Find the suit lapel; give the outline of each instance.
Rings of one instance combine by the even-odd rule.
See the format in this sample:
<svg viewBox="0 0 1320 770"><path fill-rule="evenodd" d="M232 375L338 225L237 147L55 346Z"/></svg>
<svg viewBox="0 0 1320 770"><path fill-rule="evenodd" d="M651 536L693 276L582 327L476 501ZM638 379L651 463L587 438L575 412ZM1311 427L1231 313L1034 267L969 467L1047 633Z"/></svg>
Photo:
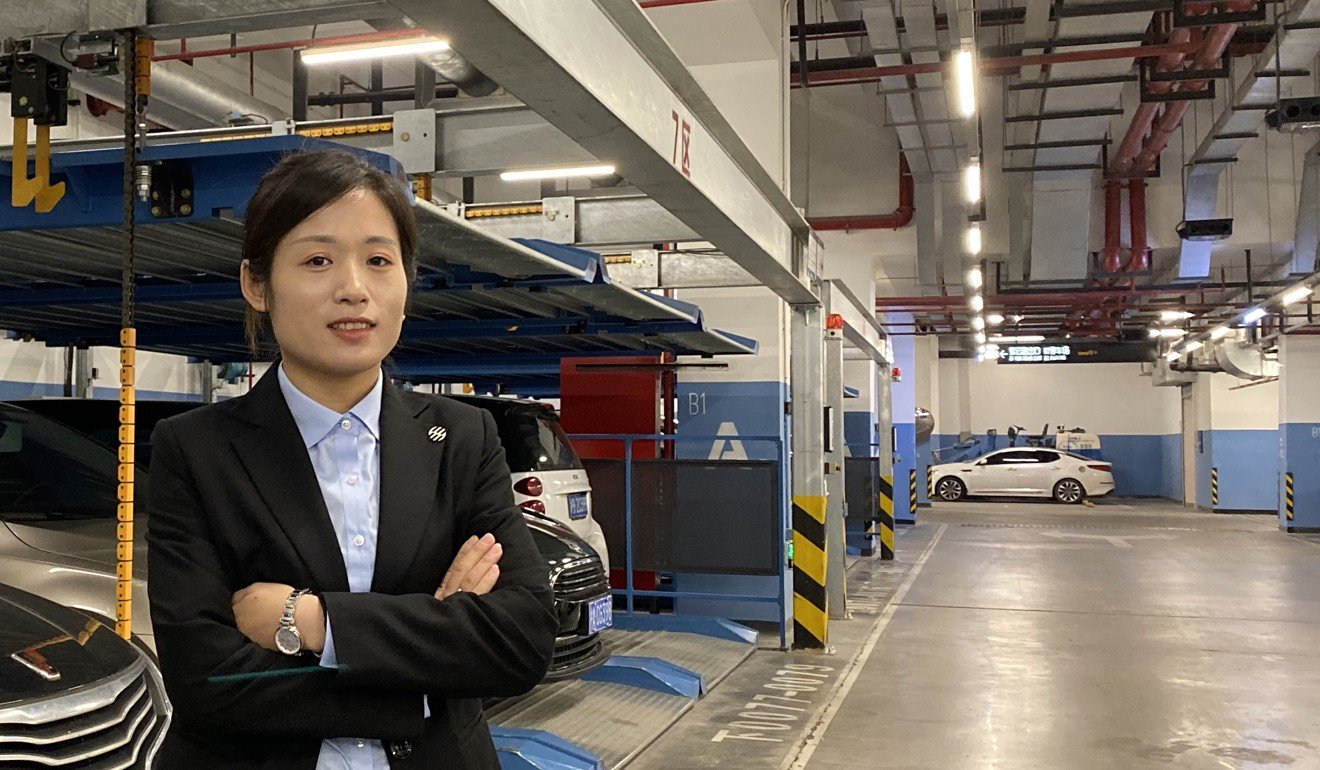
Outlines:
<svg viewBox="0 0 1320 770"><path fill-rule="evenodd" d="M234 414L254 424L255 429L233 439L232 443L252 481L314 579L317 587L324 591L349 591L347 573L331 521L311 461L296 424L280 390L276 370L272 367L235 409Z"/></svg>
<svg viewBox="0 0 1320 770"><path fill-rule="evenodd" d="M426 400L409 398L386 378L382 395L380 422L380 491L378 536L372 590L390 594L400 590L422 542L435 505L439 469L451 440L434 441L427 435L434 422L426 419L430 414L430 404Z"/></svg>

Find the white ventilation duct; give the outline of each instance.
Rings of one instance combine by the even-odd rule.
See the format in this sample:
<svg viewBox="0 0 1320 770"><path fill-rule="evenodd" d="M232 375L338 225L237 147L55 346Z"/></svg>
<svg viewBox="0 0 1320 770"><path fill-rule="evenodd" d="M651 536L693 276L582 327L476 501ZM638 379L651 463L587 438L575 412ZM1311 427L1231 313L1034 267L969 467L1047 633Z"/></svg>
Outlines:
<svg viewBox="0 0 1320 770"><path fill-rule="evenodd" d="M1214 360L1225 372L1241 379L1256 380L1277 377L1279 373L1279 364L1276 358L1270 358L1258 344L1244 343L1230 338L1217 342L1214 348Z"/></svg>
<svg viewBox="0 0 1320 770"><path fill-rule="evenodd" d="M1190 170L1186 184L1185 214L1187 219L1215 218L1222 173L1245 142L1257 136L1262 129L1266 111L1274 105L1277 97L1308 96L1313 94L1315 86L1310 72L1320 51L1320 29L1313 26L1320 21L1320 0L1294 0L1287 9L1276 37L1266 49L1252 58L1238 61L1233 68L1235 78L1222 109L1200 139L1196 151L1187 161ZM1205 278L1210 274L1211 243L1183 240L1180 252L1179 279Z"/></svg>

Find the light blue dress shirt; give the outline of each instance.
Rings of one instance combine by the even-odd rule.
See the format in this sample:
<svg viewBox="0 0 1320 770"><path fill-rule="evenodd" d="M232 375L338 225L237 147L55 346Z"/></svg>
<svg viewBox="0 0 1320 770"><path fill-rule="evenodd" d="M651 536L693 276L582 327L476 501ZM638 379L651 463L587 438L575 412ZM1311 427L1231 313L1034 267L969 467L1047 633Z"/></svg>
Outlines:
<svg viewBox="0 0 1320 770"><path fill-rule="evenodd" d="M346 568L350 592L371 591L379 525L379 421L384 374L379 374L374 388L346 414L339 414L305 395L292 384L280 364L277 374L280 387L309 454L337 539ZM323 740L318 758L317 770L388 770L389 764L381 741L345 737ZM320 662L322 666L334 667L337 661L331 628L331 618L327 617L325 643ZM424 698L425 715L429 718L429 705Z"/></svg>

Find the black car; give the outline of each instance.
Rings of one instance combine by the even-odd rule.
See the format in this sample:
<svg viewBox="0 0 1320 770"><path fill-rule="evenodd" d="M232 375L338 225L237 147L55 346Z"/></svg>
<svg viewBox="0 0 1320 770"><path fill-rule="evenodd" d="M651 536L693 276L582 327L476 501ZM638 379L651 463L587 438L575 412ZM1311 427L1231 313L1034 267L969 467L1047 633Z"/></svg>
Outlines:
<svg viewBox="0 0 1320 770"><path fill-rule="evenodd" d="M60 489L79 489L96 500L84 500L78 514L49 521L26 515L16 520L0 509L9 533L0 531L0 554L7 562L0 566L1 578L56 600L112 617L113 601L115 484L114 473L118 431L118 405L117 401L56 398L0 402L0 444L4 441L5 425L15 423L19 437L37 437L32 421L53 420L56 437L40 445L42 473L58 476L62 465L74 467L83 481L76 484L58 484ZM524 519L548 565L560 627L547 681L574 677L600 666L609 657L599 633L609 622L612 600L603 562L591 546L562 524L523 508ZM135 411L139 487L149 484L151 436L156 422L202 405L194 401L139 401ZM87 458L86 447L71 447L77 442L62 433L83 433L107 450L108 457ZM136 614L134 630L152 642L149 613ZM62 584L54 584L48 579L46 565L60 560ZM136 531L146 533L145 511L139 510ZM105 607L89 607L89 597L105 596ZM32 447L23 446L19 456L31 455L39 449L32 440ZM30 558L32 570L12 560L16 552L19 560ZM134 596L144 596L142 579ZM144 579L143 560L139 560L138 571ZM0 465L6 455L0 446Z"/></svg>
<svg viewBox="0 0 1320 770"><path fill-rule="evenodd" d="M144 649L124 641L98 619L0 583L0 768L133 768L150 767L171 720L172 713L158 670Z"/></svg>

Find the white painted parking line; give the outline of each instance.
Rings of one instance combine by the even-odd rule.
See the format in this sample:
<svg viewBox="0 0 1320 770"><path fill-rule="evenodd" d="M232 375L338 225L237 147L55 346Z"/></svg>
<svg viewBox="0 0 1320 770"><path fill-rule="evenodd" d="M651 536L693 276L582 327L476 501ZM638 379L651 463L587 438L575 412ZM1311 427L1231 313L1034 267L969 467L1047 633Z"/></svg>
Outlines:
<svg viewBox="0 0 1320 770"><path fill-rule="evenodd" d="M815 751L842 703L846 698L878 641L907 593L947 529L948 524L940 524L938 530L876 623L865 643L850 662L846 672L817 721L808 731L806 739L795 756L788 757L782 766L788 770L803 770Z"/></svg>
<svg viewBox="0 0 1320 770"><path fill-rule="evenodd" d="M1116 536L1061 532L1047 532L1041 533L1045 536L1058 539L1069 538L1088 540L1106 541L1117 548L1132 548L1130 541L1135 540L1171 540L1173 536L1164 534L1130 535Z"/></svg>

